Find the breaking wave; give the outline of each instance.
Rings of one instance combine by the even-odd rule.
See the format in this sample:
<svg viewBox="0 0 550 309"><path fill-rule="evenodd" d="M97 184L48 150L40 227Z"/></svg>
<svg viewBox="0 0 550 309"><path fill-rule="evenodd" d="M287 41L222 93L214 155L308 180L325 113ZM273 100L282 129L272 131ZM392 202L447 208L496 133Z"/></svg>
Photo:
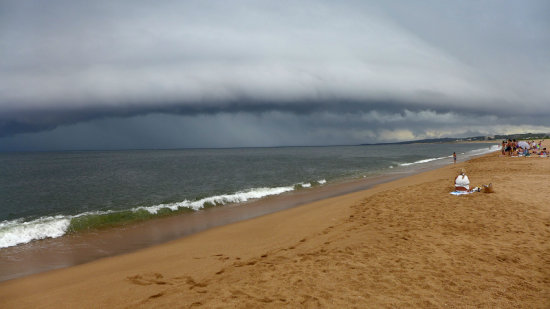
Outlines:
<svg viewBox="0 0 550 309"><path fill-rule="evenodd" d="M25 221L21 219L0 222L0 248L10 247L36 240L48 238L56 238L66 234L90 229L120 225L125 223L141 221L153 218L177 213L194 211L209 207L245 202L254 199L258 199L269 196L276 195L295 190L295 186L285 186L287 187L257 188L245 190L234 193L208 197L192 201L186 200L180 202L161 204L150 206L142 206L126 210L115 210L87 212L76 215L62 215L42 217L31 221ZM311 183L300 183L305 188L311 187ZM321 184L327 183L324 179L317 182Z"/></svg>

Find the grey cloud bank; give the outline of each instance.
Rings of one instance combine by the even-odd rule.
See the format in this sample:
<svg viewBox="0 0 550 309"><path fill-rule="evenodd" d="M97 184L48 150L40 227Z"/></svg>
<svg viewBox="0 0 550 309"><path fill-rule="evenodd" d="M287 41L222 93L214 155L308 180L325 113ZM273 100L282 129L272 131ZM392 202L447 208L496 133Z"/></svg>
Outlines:
<svg viewBox="0 0 550 309"><path fill-rule="evenodd" d="M145 1L118 2L96 1L0 1L0 147L10 148L67 148L122 147L141 148L259 146L287 144L336 144L409 139L475 133L492 134L536 129L550 132L550 63L546 52L550 47L550 5L545 1L464 1L459 3L436 1L409 2L321 1L180 1L156 3ZM107 134L98 142L99 131L94 127L106 123L116 134Z"/></svg>

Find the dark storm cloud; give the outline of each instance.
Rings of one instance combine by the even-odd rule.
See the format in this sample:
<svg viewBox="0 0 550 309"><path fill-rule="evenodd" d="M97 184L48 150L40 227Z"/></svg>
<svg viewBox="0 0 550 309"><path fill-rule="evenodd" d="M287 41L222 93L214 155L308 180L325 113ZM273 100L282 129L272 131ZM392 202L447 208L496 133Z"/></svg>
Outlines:
<svg viewBox="0 0 550 309"><path fill-rule="evenodd" d="M152 114L123 118L106 118L83 122L33 134L21 134L0 139L0 150L24 151L29 150L46 150L121 149L151 148L155 149L201 147L213 147L281 146L358 144L376 142L389 142L405 140L451 136L469 136L490 135L491 130L506 133L514 133L519 129L525 132L540 132L543 127L539 125L524 125L525 120L515 117L499 119L493 116L481 116L473 115L463 116L452 113L437 113L433 111L419 111L415 112L407 110L401 113L383 112L378 111L346 113L317 112L308 114L297 114L272 111L259 114L243 113L223 113L212 115L204 115L183 116L171 114Z"/></svg>
<svg viewBox="0 0 550 309"><path fill-rule="evenodd" d="M550 65L547 54L550 44L549 4L545 1L470 1L452 2L430 1L341 1L164 1L160 3L145 1L118 2L106 1L0 1L0 137L55 129L61 126L74 126L84 122L120 121L120 125L134 126L134 119L159 119L157 114L176 115L199 128L201 124L190 120L199 117L208 123L238 115L242 121L250 121L239 131L280 132L281 142L292 144L292 134L281 132L290 127L316 133L308 137L322 143L331 143L351 135L358 137L347 141L411 138L467 132L499 133L501 122L516 126L519 131L526 126L544 124L550 113ZM274 119L286 124L278 129ZM153 120L148 125L159 125Z"/></svg>
<svg viewBox="0 0 550 309"><path fill-rule="evenodd" d="M365 102L334 101L324 102L319 101L301 102L257 102L241 99L234 102L218 102L189 105L176 103L159 105L149 104L140 104L130 105L120 108L104 108L91 106L74 110L70 109L35 109L22 114L6 115L4 119L0 118L0 137L9 136L20 133L36 132L53 129L60 125L68 125L91 120L117 117L125 118L155 113L172 114L186 116L228 114L238 113L263 114L271 112L278 112L309 116L314 114L323 113L334 114L337 118L347 114L356 114L393 115L404 120L413 112L422 112L436 119L422 119L440 124L441 115L453 113L472 120L487 115L504 119L512 116L516 119L530 118L532 122L539 118L538 116L517 112L511 114L507 111L493 110L493 107L475 107L435 106L424 103L409 103L387 101ZM379 119L373 118L363 119L356 123L359 128L368 123L373 124ZM410 126L414 124L406 123Z"/></svg>

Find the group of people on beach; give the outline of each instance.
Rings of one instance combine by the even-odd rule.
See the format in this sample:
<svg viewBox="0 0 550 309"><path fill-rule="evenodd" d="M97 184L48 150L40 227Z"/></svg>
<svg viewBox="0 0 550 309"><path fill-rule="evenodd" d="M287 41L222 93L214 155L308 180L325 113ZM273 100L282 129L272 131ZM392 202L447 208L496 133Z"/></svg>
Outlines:
<svg viewBox="0 0 550 309"><path fill-rule="evenodd" d="M549 157L550 153L546 148L542 146L542 141L537 142L533 140L529 141L518 141L515 139L509 139L506 141L502 141L502 147L501 152L503 156L517 157L522 156L528 157L532 155L537 155L543 157ZM470 182L465 170L461 169L455 179L455 192L479 192L483 190L485 192L492 192L492 184L484 185L481 187L476 187L470 190ZM453 154L454 163L456 163L456 153Z"/></svg>
<svg viewBox="0 0 550 309"><path fill-rule="evenodd" d="M534 140L528 141L518 141L515 139L509 139L506 141L502 141L502 146L501 151L502 155L506 156L517 157L523 156L528 157L532 155L536 155L544 157L548 157L550 154L546 148L542 146L542 141L536 142Z"/></svg>

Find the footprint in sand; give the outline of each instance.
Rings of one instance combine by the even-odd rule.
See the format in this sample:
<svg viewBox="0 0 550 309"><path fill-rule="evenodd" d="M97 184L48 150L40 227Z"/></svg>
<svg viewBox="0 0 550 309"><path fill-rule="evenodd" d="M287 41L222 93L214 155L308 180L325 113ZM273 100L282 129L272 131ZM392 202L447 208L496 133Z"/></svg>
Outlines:
<svg viewBox="0 0 550 309"><path fill-rule="evenodd" d="M250 260L252 261L244 262L235 262L234 261L233 266L236 267L251 266L256 264L258 262L254 260Z"/></svg>
<svg viewBox="0 0 550 309"><path fill-rule="evenodd" d="M155 284L160 285L162 285L171 284L161 279L163 279L163 275L159 273L148 273L150 274L136 275L127 277L127 280L134 284L143 286Z"/></svg>
<svg viewBox="0 0 550 309"><path fill-rule="evenodd" d="M190 287L188 288L191 290L195 288L203 288L208 286L208 284L204 282L196 282L192 277L188 276L186 278L185 276L186 282Z"/></svg>
<svg viewBox="0 0 550 309"><path fill-rule="evenodd" d="M164 295L164 293L160 292L162 293L158 293L150 296L149 297L148 299L152 299L160 297Z"/></svg>
<svg viewBox="0 0 550 309"><path fill-rule="evenodd" d="M226 256L223 254L215 254L217 255L213 255L213 257L217 257L219 259L217 260L224 261L231 259L229 258L231 257Z"/></svg>

